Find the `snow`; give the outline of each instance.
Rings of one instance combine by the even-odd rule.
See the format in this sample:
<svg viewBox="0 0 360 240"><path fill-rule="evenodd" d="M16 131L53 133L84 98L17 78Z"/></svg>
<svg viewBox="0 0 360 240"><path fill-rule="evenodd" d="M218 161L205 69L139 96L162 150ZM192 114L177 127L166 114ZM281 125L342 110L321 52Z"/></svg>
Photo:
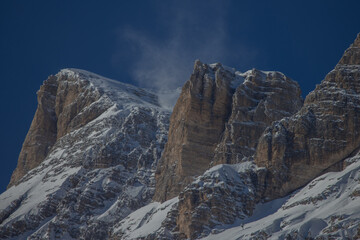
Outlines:
<svg viewBox="0 0 360 240"><path fill-rule="evenodd" d="M51 176L52 169L49 167L38 173L27 181L23 182L16 186L13 186L2 194L0 196L0 211L5 210L14 200L22 199L20 207L14 212L6 219L1 223L4 224L16 218L24 218L28 214L36 214L38 210L38 205L47 200L49 196L59 190L62 185L66 180L70 176L76 174L80 169L80 167L74 168L64 168L62 172L59 174ZM49 178L45 180L45 177L50 176Z"/></svg>
<svg viewBox="0 0 360 240"><path fill-rule="evenodd" d="M145 106L162 108L159 104L158 96L154 93L152 93L148 90L144 90L140 88L124 83L101 76L94 73L79 69L71 68L63 69L57 74L58 77L62 75L83 81L88 81L91 83L90 86L100 90L100 91L105 93L105 97L107 97L113 100L120 101L122 105L126 104L133 105ZM164 108L167 112L169 110Z"/></svg>
<svg viewBox="0 0 360 240"><path fill-rule="evenodd" d="M167 214L176 203L178 203L178 198L176 197L163 203L155 202L149 204L133 212L120 223L118 228L116 228L114 232L124 232L122 239L135 239L147 236L155 232L161 228L161 224L166 218Z"/></svg>
<svg viewBox="0 0 360 240"><path fill-rule="evenodd" d="M114 223L120 221L135 209L142 206L150 201L154 180L152 168L160 156L162 147L166 139L170 110L158 105L158 97L155 93L109 79L100 76L86 71L75 69L63 69L57 75L64 85L79 85L85 88L85 92L99 98L83 109L76 117L92 111L96 112L100 110L101 114L85 125L62 136L55 144L48 155L40 165L30 171L23 177L18 185L12 187L0 195L0 212L3 220L0 226L2 232L13 231L9 234L22 234L16 225L23 222L27 236L35 237L50 234L53 225L63 221L62 226L68 224L71 229L74 219L79 222L74 228L82 229L90 221L104 221ZM101 153L105 157L114 157L119 163L113 167L98 161ZM69 195L73 195L77 200L73 202L69 199ZM142 164L143 171L138 170L136 164ZM65 229L61 239L68 237ZM130 160L135 166L126 166ZM81 207L85 208L83 213Z"/></svg>
<svg viewBox="0 0 360 240"><path fill-rule="evenodd" d="M360 204L359 197L352 196L355 190L360 188L360 166L359 155L357 161L349 166L343 172L331 172L317 178L303 188L292 195L285 198L273 200L267 203L257 205L255 210L253 216L243 220L239 220L236 227L230 228L218 234L212 234L204 238L208 240L229 239L248 239L255 234L259 234L264 231L269 237L268 239L285 239L287 234L297 234L302 239L312 236L318 236L325 235L330 232L340 239L348 234L355 235L360 219ZM331 227L335 224L341 227L337 230Z"/></svg>
<svg viewBox="0 0 360 240"><path fill-rule="evenodd" d="M84 111L93 107L97 104L106 105L108 109L84 127L69 133L61 138L48 156L40 166L30 171L17 186L12 187L0 195L0 213L9 212L10 216L2 222L0 226L7 226L19 220L29 220L29 224L34 224L28 219L41 215L41 205L55 198L59 200L69 191L68 180L72 175L78 175L84 185L77 188L79 195L88 193L101 204L92 213L92 220L106 221L114 225L114 219L118 219L114 232L123 233L123 239L132 239L144 237L159 231L162 223L171 209L178 203L178 197L163 203L153 202L135 211L123 200L140 201L139 208L150 201L155 168L150 170L144 166L137 170L136 178L130 179L135 176L133 172L126 172L121 164L113 168L86 170L80 166L92 161L95 155L109 146L115 151L114 146L119 146L116 150L127 156L136 156L140 151L154 150L154 159L153 166L156 166L156 150L160 150L160 146L145 148L140 147L139 132L148 130L154 138L150 141L164 142L166 138L166 126L164 120L171 109L171 103L177 96L170 92L164 92L163 96L122 83L80 69L64 69L58 74L90 82L89 87L103 93L100 99L87 107ZM332 232L341 238L356 231L360 220L360 206L359 202L360 188L360 159L358 155L345 161L351 164L344 171L336 173L328 173L314 180L302 189L284 198L257 205L252 216L237 220L232 226L219 226L223 232L215 235L215 231L204 239L247 239L262 232L268 235L270 239L284 239L287 234L297 234L303 238ZM229 182L234 183L234 187L228 188L232 191L252 192L252 188L238 188L244 185L244 173L258 169L251 161L232 165L225 164L214 166L193 182L205 187L214 187ZM267 75L277 72L260 71L255 69L242 73L224 66L222 67L236 76L230 84L234 88L239 86L257 71L263 74L263 81ZM40 219L38 232L47 231L47 225L57 217L53 217ZM149 116L156 118L154 127L158 130L150 130L148 122L142 120L144 111ZM115 197L106 199L100 194L108 189L113 189L113 193L120 194ZM113 170L120 172L118 182L114 180ZM140 176L144 176L143 182L137 182ZM66 233L61 238L71 238ZM210 64L214 69L219 64ZM114 142L118 143L113 145L105 145ZM253 124L253 121L241 124ZM341 227L334 230L335 225ZM321 139L312 139L313 142Z"/></svg>

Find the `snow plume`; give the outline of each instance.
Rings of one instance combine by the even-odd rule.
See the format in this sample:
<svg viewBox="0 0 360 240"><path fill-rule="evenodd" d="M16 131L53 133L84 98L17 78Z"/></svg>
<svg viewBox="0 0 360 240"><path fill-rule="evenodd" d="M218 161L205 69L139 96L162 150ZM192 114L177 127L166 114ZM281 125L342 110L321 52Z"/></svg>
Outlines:
<svg viewBox="0 0 360 240"><path fill-rule="evenodd" d="M159 99L160 103L163 107L172 108L176 101L181 90L180 88L189 77L196 59L200 60L207 63L224 61L227 57L226 44L226 30L224 25L223 16L225 11L209 7L188 5L189 6L182 6L186 9L167 9L159 16L161 20L160 25L155 27L160 29L164 28L162 37L155 37L140 31L137 31L129 27L122 31L123 40L127 41L137 52L137 56L132 66L132 75L136 82L142 87L155 89L159 94ZM196 13L199 9L210 12L205 16L200 16Z"/></svg>

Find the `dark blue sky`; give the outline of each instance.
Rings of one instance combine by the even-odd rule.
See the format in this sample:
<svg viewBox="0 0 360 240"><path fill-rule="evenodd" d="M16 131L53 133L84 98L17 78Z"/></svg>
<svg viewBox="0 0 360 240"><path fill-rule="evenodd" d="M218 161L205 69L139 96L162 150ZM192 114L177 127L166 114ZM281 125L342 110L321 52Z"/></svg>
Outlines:
<svg viewBox="0 0 360 240"><path fill-rule="evenodd" d="M107 77L145 87L162 88L172 88L181 86L191 73L194 60L198 59L208 63L219 62L243 71L253 68L281 71L300 83L304 96L314 88L335 65L344 51L355 38L360 29L360 1L219 1L137 1L20 1L0 1L0 24L1 128L0 144L1 148L0 192L4 191L13 170L16 166L18 155L36 109L36 92L48 75L57 73L62 68L71 67L85 69Z"/></svg>

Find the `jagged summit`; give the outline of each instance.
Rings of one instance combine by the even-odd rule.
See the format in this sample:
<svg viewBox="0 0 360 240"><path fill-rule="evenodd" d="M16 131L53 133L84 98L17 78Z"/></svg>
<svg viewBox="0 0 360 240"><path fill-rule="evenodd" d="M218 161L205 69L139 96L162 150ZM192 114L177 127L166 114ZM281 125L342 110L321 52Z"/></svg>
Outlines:
<svg viewBox="0 0 360 240"><path fill-rule="evenodd" d="M244 157L249 157L254 153L259 136L271 122L290 115L298 110L302 106L301 91L297 83L279 72L253 69L243 73L217 63L208 65L201 63L199 60L195 62L193 74L185 84L173 111L170 121L169 138L156 173L157 185L154 199L158 201L165 201L178 195L183 188L193 181L193 177L203 174L209 166L224 163L240 163Z"/></svg>
<svg viewBox="0 0 360 240"><path fill-rule="evenodd" d="M20 179L30 170L39 165L48 154L55 142L68 133L78 129L89 123L96 118L106 117L112 114L116 114L117 109L129 111L137 106L143 108L145 107L158 108L158 111L169 111L161 108L158 102L158 98L155 94L140 88L109 79L87 71L78 69L63 69L57 74L48 78L37 93L38 97L38 107L28 133L24 142L19 158L18 165L13 174L9 186L17 184Z"/></svg>
<svg viewBox="0 0 360 240"><path fill-rule="evenodd" d="M345 52L338 64L339 65L360 65L360 32L357 36L357 37L353 43L351 45Z"/></svg>
<svg viewBox="0 0 360 240"><path fill-rule="evenodd" d="M0 239L267 239L360 239L360 183L359 179L360 155L360 87L359 48L359 35L336 66L303 102L299 84L280 72L253 69L242 73L218 63L208 65L196 60L193 73L183 88L172 114L168 107L160 107L159 93L111 80L83 70L65 69L47 79L38 92L38 107L19 157L18 165L12 177L9 189L0 195Z"/></svg>
<svg viewBox="0 0 360 240"><path fill-rule="evenodd" d="M110 97L112 97L112 95L116 95L117 102L121 99L122 103L127 102L133 104L137 103L142 105L151 104L159 106L158 99L157 95L148 90L144 90L143 88L136 87L132 85L124 83L111 79L107 78L91 72L85 70L72 68L62 69L56 76L61 80L63 80L70 78L77 79L90 82L90 87L94 86L95 88L100 89ZM62 76L66 77L64 79L60 77Z"/></svg>
<svg viewBox="0 0 360 240"><path fill-rule="evenodd" d="M83 70L64 69L54 76L50 76L43 84L38 92L38 108L20 153L18 165L12 177L9 189L0 196L0 236L4 238L49 238L74 239L83 238L106 239L109 233L104 226L120 220L134 210L148 203L152 199L155 183L153 174L167 138L168 121L170 112L157 104L157 96L143 89L111 80Z"/></svg>
<svg viewBox="0 0 360 240"><path fill-rule="evenodd" d="M303 107L294 115L289 118L273 123L261 136L254 160L258 166L263 166L269 168L267 196L271 198L275 198L286 195L292 191L304 185L330 168L336 170L342 170L342 161L360 147L360 135L358 131L360 127L360 69L358 64L360 59L359 50L359 36L345 52L339 63L311 93L306 97Z"/></svg>

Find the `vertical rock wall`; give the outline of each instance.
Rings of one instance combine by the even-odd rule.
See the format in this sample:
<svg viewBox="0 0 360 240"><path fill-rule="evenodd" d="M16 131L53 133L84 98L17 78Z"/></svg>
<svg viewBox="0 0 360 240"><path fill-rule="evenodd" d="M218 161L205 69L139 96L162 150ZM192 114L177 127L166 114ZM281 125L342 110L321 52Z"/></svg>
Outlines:
<svg viewBox="0 0 360 240"><path fill-rule="evenodd" d="M342 160L351 155L360 145L360 61L360 36L359 34L354 43L345 51L344 55L336 66L315 89L306 98L303 108L293 116L274 123L261 135L255 157L255 164L268 169L267 189L265 196L271 199L287 195L290 192L304 185L331 167L340 170Z"/></svg>

